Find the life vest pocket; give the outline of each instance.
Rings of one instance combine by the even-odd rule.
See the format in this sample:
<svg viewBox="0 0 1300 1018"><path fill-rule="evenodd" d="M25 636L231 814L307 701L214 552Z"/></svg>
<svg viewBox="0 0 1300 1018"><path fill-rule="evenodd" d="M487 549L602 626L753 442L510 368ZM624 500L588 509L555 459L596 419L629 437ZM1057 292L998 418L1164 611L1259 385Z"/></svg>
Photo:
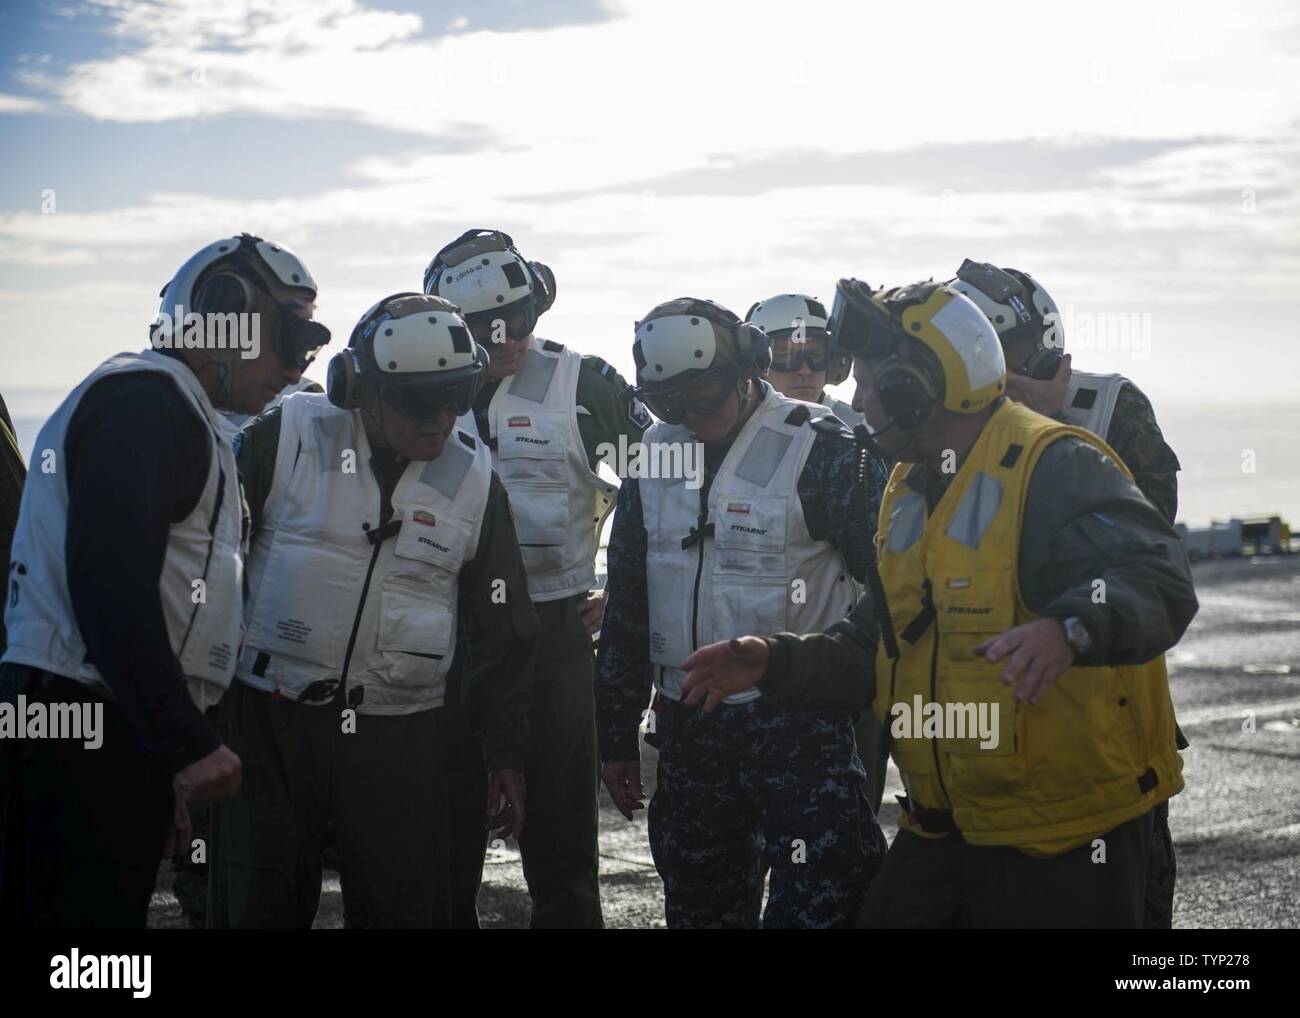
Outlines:
<svg viewBox="0 0 1300 1018"><path fill-rule="evenodd" d="M959 666L980 663L981 659L974 654L974 648L1012 627L1014 620L1014 599L1007 584L998 576L981 576L977 584L974 576L938 576L932 581L936 623L942 641L941 656Z"/></svg>
<svg viewBox="0 0 1300 1018"><path fill-rule="evenodd" d="M449 656L453 648L452 614L431 600L427 593L387 585L381 592L381 607L376 640L377 650L440 658Z"/></svg>
<svg viewBox="0 0 1300 1018"><path fill-rule="evenodd" d="M467 521L447 513L413 505L402 505L395 508L403 520L393 547L395 570L418 579L439 578L438 573L414 564L423 563L445 573L457 575L468 556L468 547L471 531Z"/></svg>
<svg viewBox="0 0 1300 1018"><path fill-rule="evenodd" d="M569 515L569 494L567 486L540 485L535 483L517 483L509 487L516 535L527 573L555 570L563 567Z"/></svg>
<svg viewBox="0 0 1300 1018"><path fill-rule="evenodd" d="M785 553L788 500L784 495L743 496L722 494L715 500L713 508L715 557L714 575L786 577Z"/></svg>
<svg viewBox="0 0 1300 1018"><path fill-rule="evenodd" d="M954 803L995 794L1006 794L1023 788L1027 775L1025 729L1031 709L1015 701L1014 688L1001 681L1002 665L979 664L963 667L941 664L937 679L939 723L943 734L940 743L945 782Z"/></svg>
<svg viewBox="0 0 1300 1018"><path fill-rule="evenodd" d="M746 635L767 636L787 629L787 606L790 593L783 581L777 584L752 582L743 584L721 582L715 576L711 606L712 622L709 633L701 635L702 643L734 638Z"/></svg>
<svg viewBox="0 0 1300 1018"><path fill-rule="evenodd" d="M498 460L504 476L506 471L512 472L517 461L532 461L536 464L552 464L547 466L533 466L525 469L539 471L548 479L561 480L565 479L564 462L567 458L571 436L571 420L565 412L529 410L524 412L498 413L496 420L496 435Z"/></svg>
<svg viewBox="0 0 1300 1018"><path fill-rule="evenodd" d="M1137 790L1136 779L1146 766L1137 701L1120 669L1096 668L1072 668L1057 680L1030 711L1030 723L1027 733L1028 758L1035 799L1051 801L1075 797L1131 777Z"/></svg>

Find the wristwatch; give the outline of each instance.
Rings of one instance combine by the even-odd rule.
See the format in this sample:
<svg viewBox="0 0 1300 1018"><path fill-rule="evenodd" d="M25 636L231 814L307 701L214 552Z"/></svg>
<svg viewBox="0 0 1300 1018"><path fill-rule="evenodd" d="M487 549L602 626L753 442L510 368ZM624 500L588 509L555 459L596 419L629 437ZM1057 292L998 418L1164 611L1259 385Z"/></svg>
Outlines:
<svg viewBox="0 0 1300 1018"><path fill-rule="evenodd" d="M1066 643L1074 650L1076 661L1090 650L1093 642L1091 636L1082 620L1076 616L1070 616L1061 621L1064 630Z"/></svg>

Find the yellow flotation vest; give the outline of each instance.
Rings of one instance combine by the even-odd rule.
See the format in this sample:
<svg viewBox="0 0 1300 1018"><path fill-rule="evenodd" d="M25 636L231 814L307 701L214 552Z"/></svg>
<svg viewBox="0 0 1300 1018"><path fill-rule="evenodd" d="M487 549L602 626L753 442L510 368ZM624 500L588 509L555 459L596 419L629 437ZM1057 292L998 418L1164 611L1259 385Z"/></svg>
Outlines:
<svg viewBox="0 0 1300 1018"><path fill-rule="evenodd" d="M1007 629L1038 618L1024 605L1018 579L1021 525L1030 478L1042 452L1054 440L1070 434L1098 448L1131 478L1119 457L1093 434L1046 418L1008 400L991 417L932 513L905 480L913 464L896 465L882 503L877 539L881 576L898 637L899 658L889 659L882 642L877 662L876 715L898 731L911 721L906 737L894 739L892 753L910 798L900 825L924 836L940 836L953 826L973 846L1012 846L1034 855L1054 855L1078 846L1147 811L1183 789L1182 761L1175 747L1174 717L1163 655L1141 666L1072 667L1033 705L1014 702L1013 689L1000 679L1006 661L992 664L971 653L975 646ZM932 717L969 722L975 715L967 705L985 704L998 712L998 745L985 747L971 725L932 729L929 737L915 735L925 728L892 707L906 704L909 715L924 704Z"/></svg>

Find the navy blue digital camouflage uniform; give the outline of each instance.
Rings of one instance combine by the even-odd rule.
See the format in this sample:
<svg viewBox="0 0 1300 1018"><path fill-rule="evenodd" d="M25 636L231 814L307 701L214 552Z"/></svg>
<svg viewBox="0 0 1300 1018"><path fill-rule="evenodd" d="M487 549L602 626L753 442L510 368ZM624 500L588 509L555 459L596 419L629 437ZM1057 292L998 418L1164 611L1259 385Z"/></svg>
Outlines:
<svg viewBox="0 0 1300 1018"><path fill-rule="evenodd" d="M667 925L672 928L751 928L759 925L764 869L770 867L769 897L763 927L851 928L887 846L868 802L865 772L855 747L852 713L816 712L775 705L762 698L743 704L721 704L711 716L656 694L650 743L659 751L656 790L649 807L649 838L656 867L664 882ZM639 759L638 728L651 694L645 530L638 482L630 478L621 486L608 551L609 592L600 641L596 686L599 749L602 764ZM869 548L855 519L856 444L834 418L822 423L796 486L811 536L839 547L855 577L862 579ZM883 466L871 459L867 499L868 531L873 531L885 478ZM727 450L708 449L705 458L705 494Z"/></svg>

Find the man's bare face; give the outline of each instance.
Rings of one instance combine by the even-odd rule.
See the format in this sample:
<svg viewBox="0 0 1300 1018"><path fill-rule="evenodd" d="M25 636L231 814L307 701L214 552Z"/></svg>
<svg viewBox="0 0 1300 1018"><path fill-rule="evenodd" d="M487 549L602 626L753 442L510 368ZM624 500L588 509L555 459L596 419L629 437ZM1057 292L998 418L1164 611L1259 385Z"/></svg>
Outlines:
<svg viewBox="0 0 1300 1018"><path fill-rule="evenodd" d="M909 439L907 433L896 427L886 429L891 421L881 405L876 385L876 365L863 358L855 357L853 361L853 376L856 386L852 404L854 410L863 414L866 422L872 432L878 434L876 441L882 450L892 456L897 455Z"/></svg>

